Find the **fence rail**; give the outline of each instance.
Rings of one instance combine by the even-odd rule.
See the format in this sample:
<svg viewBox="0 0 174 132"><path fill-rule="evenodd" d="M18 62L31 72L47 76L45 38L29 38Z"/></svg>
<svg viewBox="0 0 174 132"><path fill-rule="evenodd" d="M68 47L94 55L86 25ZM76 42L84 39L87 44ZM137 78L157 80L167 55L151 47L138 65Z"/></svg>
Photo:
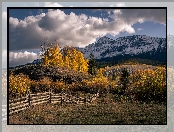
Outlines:
<svg viewBox="0 0 174 132"><path fill-rule="evenodd" d="M62 93L57 94L50 92L43 92L45 93L41 93L33 94L29 93L24 97L12 100L9 100L9 115L13 114L26 109L32 106L44 103L60 103L58 104L67 103L72 103L81 104L90 103L94 101L99 95L99 93L95 94L88 94L88 96L85 95L87 94L83 94L83 97L81 96L82 94L78 93L74 94L74 95Z"/></svg>

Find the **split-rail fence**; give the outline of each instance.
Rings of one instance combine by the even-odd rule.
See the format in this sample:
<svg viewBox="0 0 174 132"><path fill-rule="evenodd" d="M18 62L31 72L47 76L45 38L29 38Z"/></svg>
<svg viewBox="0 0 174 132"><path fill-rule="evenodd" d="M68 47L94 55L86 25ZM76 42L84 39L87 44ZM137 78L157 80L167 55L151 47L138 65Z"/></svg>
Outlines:
<svg viewBox="0 0 174 132"><path fill-rule="evenodd" d="M22 97L17 99L9 100L9 115L13 114L26 109L33 106L44 103L58 103L62 105L62 103L70 103L81 104L85 104L93 102L99 95L99 93L95 94L83 94L77 93L73 94L63 93L56 94L50 91L48 92L33 94L29 92L25 97Z"/></svg>

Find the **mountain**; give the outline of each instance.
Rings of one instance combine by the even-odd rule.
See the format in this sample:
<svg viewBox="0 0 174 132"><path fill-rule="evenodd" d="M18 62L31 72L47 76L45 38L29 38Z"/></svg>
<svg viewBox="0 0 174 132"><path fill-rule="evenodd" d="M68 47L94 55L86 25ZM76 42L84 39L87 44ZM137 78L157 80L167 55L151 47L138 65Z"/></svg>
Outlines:
<svg viewBox="0 0 174 132"><path fill-rule="evenodd" d="M32 63L30 63L30 64L40 64L41 63L41 59L34 60ZM29 64L29 63L28 64Z"/></svg>
<svg viewBox="0 0 174 132"><path fill-rule="evenodd" d="M39 65L41 63L41 59L37 59L32 62L33 63L28 63L23 65L19 65L15 67L9 67L9 69L19 68L23 67L27 65L34 65L32 64L36 65Z"/></svg>
<svg viewBox="0 0 174 132"><path fill-rule="evenodd" d="M90 44L84 48L79 48L77 47L75 48L79 50L84 54L85 58L89 58L89 56L92 52L97 62L112 62L116 63L121 62L124 60L135 59L139 60L142 59L142 61L151 62L153 61L154 63L159 62L166 64L167 62L167 51L169 56L168 60L173 66L174 64L174 59L170 56L174 56L174 36L172 35L168 35L167 40L168 44L166 47L166 38L150 37L151 36L141 35L132 35L134 36L130 36L120 37L115 40L107 37L106 36L102 37L97 41L94 43ZM35 60L31 63L27 63L26 65L35 64L40 64L42 60L39 59ZM17 66L17 67L21 67L25 65L19 65L21 66Z"/></svg>
<svg viewBox="0 0 174 132"><path fill-rule="evenodd" d="M84 54L85 58L89 58L89 56L92 52L94 55L95 59L97 59L99 61L116 61L124 59L134 58L138 58L154 60L162 62L166 64L167 61L166 56L167 52L166 47L166 38L150 37L151 36L141 35L132 35L134 36L130 36L120 37L115 40L109 38L105 36L100 38L98 41L92 44L90 44L84 48L80 48L78 49Z"/></svg>

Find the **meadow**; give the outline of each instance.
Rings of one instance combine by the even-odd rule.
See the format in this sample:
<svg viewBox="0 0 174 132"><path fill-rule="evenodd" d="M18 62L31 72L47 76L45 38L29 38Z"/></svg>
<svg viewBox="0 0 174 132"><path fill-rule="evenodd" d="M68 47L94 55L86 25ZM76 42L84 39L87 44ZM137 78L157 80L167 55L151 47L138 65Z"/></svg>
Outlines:
<svg viewBox="0 0 174 132"><path fill-rule="evenodd" d="M166 80L165 68L148 65L130 65L126 64L126 65L107 67L106 68L102 75L100 74L96 77L92 77L90 76L83 80L79 82L76 78L76 74L72 74L72 77L75 82L68 84L62 81L51 82L48 78L44 78L37 81L32 81L25 75L20 74L12 77L17 80L23 79L22 82L26 81L30 87L26 87L33 93L49 91L47 90L52 89L53 92L58 93L63 91L66 92L84 92L93 94L99 91L100 95L97 100L90 104L79 104L63 103L63 105L58 104L43 104L37 105L15 114L9 116L9 123L12 124L166 124L167 117L166 112ZM125 68L129 71L133 70L132 71L129 77L129 84L123 93L122 87L125 83L120 80L122 73L121 69ZM19 89L19 92L15 91L17 93L15 97L13 92L10 97L11 99L20 97L20 94L25 97L25 91L28 89ZM159 79L156 77L161 77L162 80L159 83ZM117 72L117 76L112 74ZM81 73L77 76L82 76ZM16 84L20 84L19 82Z"/></svg>
<svg viewBox="0 0 174 132"><path fill-rule="evenodd" d="M130 102L123 99L116 100L114 96L115 95L110 94L109 97L102 98L98 98L94 103L88 104L62 104L64 105L56 104L43 104L37 105L33 107L20 112L18 114L14 114L9 117L9 123L12 124L121 124L154 124L159 125L165 124L167 123L166 110L166 105L164 104L160 104L136 102Z"/></svg>

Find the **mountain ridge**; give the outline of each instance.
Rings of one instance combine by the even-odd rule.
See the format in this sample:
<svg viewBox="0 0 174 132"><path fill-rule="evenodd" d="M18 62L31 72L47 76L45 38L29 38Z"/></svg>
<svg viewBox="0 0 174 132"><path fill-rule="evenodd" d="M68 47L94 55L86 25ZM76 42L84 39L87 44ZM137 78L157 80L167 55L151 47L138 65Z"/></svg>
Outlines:
<svg viewBox="0 0 174 132"><path fill-rule="evenodd" d="M81 51L84 55L85 58L89 59L89 54L93 53L96 60L99 61L118 61L127 59L132 58L139 58L152 60L162 62L165 64L167 63L167 51L169 51L173 54L170 49L174 49L174 45L171 41L173 40L174 42L174 36L170 35L167 37L167 41L170 41L168 47L166 44L166 38L152 37L144 35L131 35L133 36L128 36L120 37L114 40L106 36L104 36L100 38L94 43L90 44L84 48L75 47L76 49ZM32 62L27 64L39 64L40 60L37 59Z"/></svg>
<svg viewBox="0 0 174 132"><path fill-rule="evenodd" d="M166 56L167 52L166 48L166 38L150 37L151 36L141 35L134 35L132 36L128 36L120 37L115 40L109 38L105 36L99 38L99 40L94 43L90 44L84 48L79 48L80 51L84 54L85 58L88 58L89 60L89 56L91 53L94 54L95 59L99 60L110 61L125 59L133 58L137 58L148 59L162 62L166 64L167 62Z"/></svg>

